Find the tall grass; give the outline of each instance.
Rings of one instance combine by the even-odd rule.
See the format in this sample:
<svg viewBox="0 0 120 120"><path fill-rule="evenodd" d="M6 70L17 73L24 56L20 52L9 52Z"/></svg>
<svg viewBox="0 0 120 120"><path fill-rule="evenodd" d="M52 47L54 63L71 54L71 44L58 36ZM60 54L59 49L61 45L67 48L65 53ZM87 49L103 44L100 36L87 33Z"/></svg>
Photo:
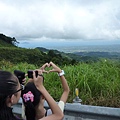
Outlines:
<svg viewBox="0 0 120 120"><path fill-rule="evenodd" d="M67 102L72 102L75 97L75 88L78 88L79 90L79 96L81 100L82 98L82 104L95 105L103 106L116 107L120 107L120 63L117 61L109 60L105 60L103 59L98 62L94 63L80 63L76 65L69 65L61 67L65 72L65 76L68 82L70 88L70 92L69 97ZM59 100L62 93L62 87L60 83L60 79L56 73L50 73L48 74L44 74L45 80L45 86L50 93L55 99L55 100ZM31 69L35 69L41 67L25 63L13 64L9 62L3 61L1 61L0 64L0 69L7 70L12 72L16 69L18 69L27 72L27 70Z"/></svg>
<svg viewBox="0 0 120 120"><path fill-rule="evenodd" d="M109 106L120 107L120 68L119 63L117 63L113 61L106 61L102 60L96 63L87 64L85 63L79 64L76 66L66 66L66 71L69 76L66 76L69 82L69 85L72 91L71 90L70 96L73 96L75 87L79 88L80 93L80 97L83 101L84 104L99 105L105 106ZM72 81L69 81L70 80Z"/></svg>

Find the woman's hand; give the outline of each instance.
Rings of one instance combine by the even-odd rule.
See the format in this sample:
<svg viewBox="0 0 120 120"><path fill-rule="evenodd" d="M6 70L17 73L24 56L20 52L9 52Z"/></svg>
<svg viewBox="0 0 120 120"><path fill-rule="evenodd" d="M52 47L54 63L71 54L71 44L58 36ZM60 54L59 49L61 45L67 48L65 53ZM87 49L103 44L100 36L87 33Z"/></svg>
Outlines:
<svg viewBox="0 0 120 120"><path fill-rule="evenodd" d="M50 64L46 63L39 69L42 70L43 73L56 72L60 73L61 71L61 69L52 62L48 63ZM52 69L48 71L45 70L46 67L52 67Z"/></svg>
<svg viewBox="0 0 120 120"><path fill-rule="evenodd" d="M65 104L66 102L67 101L70 90L66 79L65 78L63 74L61 77L60 75L60 79L62 84L63 92L61 96L60 101L63 101ZM56 72L60 73L63 71L61 69L52 62L51 62L48 64L54 68L48 72Z"/></svg>
<svg viewBox="0 0 120 120"><path fill-rule="evenodd" d="M47 67L49 67L49 65L50 64L46 63L39 69L43 72L41 73L47 73L49 72L44 69Z"/></svg>
<svg viewBox="0 0 120 120"><path fill-rule="evenodd" d="M52 67L51 71L50 69L49 72L56 72L61 73L62 70L52 62L50 62L49 65L49 67Z"/></svg>
<svg viewBox="0 0 120 120"><path fill-rule="evenodd" d="M43 78L42 74L43 76L43 71L41 70L37 70L38 72L38 76L36 78L35 71L33 71L33 81L35 85L37 88L37 89L41 90L43 87Z"/></svg>

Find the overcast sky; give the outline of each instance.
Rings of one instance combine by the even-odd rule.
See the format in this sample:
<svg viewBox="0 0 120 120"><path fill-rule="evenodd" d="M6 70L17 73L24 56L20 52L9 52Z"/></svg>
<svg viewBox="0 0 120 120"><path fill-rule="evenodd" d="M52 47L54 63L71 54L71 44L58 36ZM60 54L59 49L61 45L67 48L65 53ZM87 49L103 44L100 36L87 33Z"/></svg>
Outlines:
<svg viewBox="0 0 120 120"><path fill-rule="evenodd" d="M88 42L96 40L95 41L101 42L105 41L116 42L120 41L120 0L0 0L0 33L2 33L6 35L11 37L15 37L18 41L23 42L27 41L30 42L30 41L35 43L37 41L45 43L45 42L48 43L52 41L50 40L57 42L62 42L66 43L70 41L72 41L72 43L77 43L80 41L82 42L86 41Z"/></svg>

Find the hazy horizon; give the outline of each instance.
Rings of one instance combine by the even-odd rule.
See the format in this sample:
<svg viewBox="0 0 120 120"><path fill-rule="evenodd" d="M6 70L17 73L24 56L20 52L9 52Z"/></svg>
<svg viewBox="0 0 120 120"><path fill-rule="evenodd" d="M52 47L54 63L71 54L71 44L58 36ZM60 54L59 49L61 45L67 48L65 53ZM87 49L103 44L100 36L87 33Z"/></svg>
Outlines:
<svg viewBox="0 0 120 120"><path fill-rule="evenodd" d="M107 52L120 52L120 41L112 42L100 42L94 43L90 42L92 43L86 42L76 42L78 43L74 42L76 43L72 42L63 42L65 43L59 42L51 42L53 41L49 42L45 43L46 42L37 43L31 42L33 43L28 42L30 43L26 42L21 43L17 46L24 48L30 48L43 47L43 48L56 50L67 53L80 52L94 51Z"/></svg>
<svg viewBox="0 0 120 120"><path fill-rule="evenodd" d="M114 41L96 41L98 42L94 41L90 42L92 41L75 41L77 42L71 41L63 41L65 42L60 41L54 42L55 41L43 42L33 42L35 41L31 42L25 41L26 42L17 41L20 43L18 45L19 47L30 48L42 47L47 48L62 47L62 46L66 47L77 46L95 46L104 45L102 46L106 45L110 46L108 45L118 45L119 44L120 46L120 41L118 40Z"/></svg>

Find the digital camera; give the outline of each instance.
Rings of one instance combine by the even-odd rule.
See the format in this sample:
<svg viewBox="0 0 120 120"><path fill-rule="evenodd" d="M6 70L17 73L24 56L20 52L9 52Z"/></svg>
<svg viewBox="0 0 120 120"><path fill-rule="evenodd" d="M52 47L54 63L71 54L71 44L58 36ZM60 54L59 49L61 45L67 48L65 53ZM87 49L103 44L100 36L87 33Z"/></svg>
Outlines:
<svg viewBox="0 0 120 120"><path fill-rule="evenodd" d="M20 83L21 85L22 83L22 81L25 77L25 72L23 72L19 70L14 70L14 73L18 79Z"/></svg>
<svg viewBox="0 0 120 120"><path fill-rule="evenodd" d="M28 70L27 75L28 73L28 78L33 78L33 70ZM38 75L38 71L35 71L36 78Z"/></svg>

